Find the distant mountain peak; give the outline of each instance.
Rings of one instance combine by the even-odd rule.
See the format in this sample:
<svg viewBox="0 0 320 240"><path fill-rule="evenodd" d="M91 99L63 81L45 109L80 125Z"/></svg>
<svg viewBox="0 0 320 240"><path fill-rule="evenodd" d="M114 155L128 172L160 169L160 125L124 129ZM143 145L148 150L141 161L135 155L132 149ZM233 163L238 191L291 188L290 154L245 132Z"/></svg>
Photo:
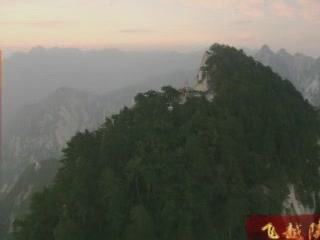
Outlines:
<svg viewBox="0 0 320 240"><path fill-rule="evenodd" d="M63 98L72 96L77 95L78 95L83 91L79 90L69 87L64 87L66 86L62 87L61 87L57 89L51 94L47 97L50 98Z"/></svg>
<svg viewBox="0 0 320 240"><path fill-rule="evenodd" d="M85 98L95 99L96 98L100 95L96 93L97 92L87 90L83 90L65 86L57 89L49 95L46 99L49 101L62 101L61 103L65 104L67 102L71 101L71 99L77 99L79 100Z"/></svg>
<svg viewBox="0 0 320 240"><path fill-rule="evenodd" d="M276 53L279 55L287 56L290 55L287 51L286 49L282 48Z"/></svg>
<svg viewBox="0 0 320 240"><path fill-rule="evenodd" d="M260 52L267 53L273 54L271 53L273 53L269 46L265 44L261 47Z"/></svg>
<svg viewBox="0 0 320 240"><path fill-rule="evenodd" d="M30 49L30 53L41 53L46 52L46 48L45 48L41 46L36 46L38 47L34 47Z"/></svg>
<svg viewBox="0 0 320 240"><path fill-rule="evenodd" d="M64 86L65 87L61 87L55 90L55 93L58 94L68 94L77 92L79 91L73 88Z"/></svg>
<svg viewBox="0 0 320 240"><path fill-rule="evenodd" d="M304 57L302 58L307 57L305 54L298 52L293 55L296 57Z"/></svg>

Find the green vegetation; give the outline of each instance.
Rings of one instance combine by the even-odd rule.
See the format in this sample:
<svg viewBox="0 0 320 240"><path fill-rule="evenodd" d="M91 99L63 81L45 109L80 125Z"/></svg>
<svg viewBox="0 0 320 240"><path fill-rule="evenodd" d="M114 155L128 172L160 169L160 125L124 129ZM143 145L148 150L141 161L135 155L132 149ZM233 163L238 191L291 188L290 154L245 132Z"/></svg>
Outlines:
<svg viewBox="0 0 320 240"><path fill-rule="evenodd" d="M318 173L319 149L317 143L320 130L317 112L302 97L288 81L282 79L268 68L248 57L243 52L227 46L215 44L210 48L216 53L209 60L210 71L211 87L215 93L215 98L211 103L204 97L189 97L185 104L179 104L180 93L172 87L164 87L162 92L148 91L135 97L136 103L133 108L125 108L118 114L112 116L96 131L79 133L71 139L64 151L64 156L61 160L62 165L52 184L42 192L34 194L30 211L23 220L16 221L12 238L16 240L89 240L112 239L118 240L223 239L245 239L244 226L245 219L248 214L278 214L282 212L282 202L288 193L286 185L293 182L297 188L300 198L308 204L311 191L319 188L317 179ZM173 106L173 111L167 111L170 102Z"/></svg>

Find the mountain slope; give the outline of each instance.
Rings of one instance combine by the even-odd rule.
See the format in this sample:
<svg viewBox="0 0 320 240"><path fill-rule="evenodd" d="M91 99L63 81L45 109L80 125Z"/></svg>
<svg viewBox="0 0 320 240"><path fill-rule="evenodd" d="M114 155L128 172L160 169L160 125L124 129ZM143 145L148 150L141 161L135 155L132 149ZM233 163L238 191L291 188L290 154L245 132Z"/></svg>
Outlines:
<svg viewBox="0 0 320 240"><path fill-rule="evenodd" d="M41 240L87 239L96 240L105 238L118 239L209 239L215 238L230 239L246 239L243 227L247 214L277 214L283 211L283 203L289 192L286 184L294 184L297 196L306 204L310 202L312 192L319 190L318 175L319 147L317 143L319 137L319 125L318 114L292 85L266 67L232 47L215 44L210 49L214 54L208 59L209 87L216 95L211 103L203 96L189 95L185 103L181 104L181 92L169 87L164 87L162 92L150 91L135 96L135 105L131 108L125 108L110 118L96 131L76 134L63 152L62 165L51 186L34 196L31 206L31 211L23 221L16 221L13 236L17 240Z"/></svg>
<svg viewBox="0 0 320 240"><path fill-rule="evenodd" d="M265 65L270 66L275 72L279 73L282 77L287 79L291 81L296 88L302 93L305 98L309 100L311 104L318 106L320 105L320 58L316 59L306 56L302 54L298 53L294 55L289 54L285 49L281 49L276 53L272 52L268 46L264 45L259 51L255 53L254 58Z"/></svg>

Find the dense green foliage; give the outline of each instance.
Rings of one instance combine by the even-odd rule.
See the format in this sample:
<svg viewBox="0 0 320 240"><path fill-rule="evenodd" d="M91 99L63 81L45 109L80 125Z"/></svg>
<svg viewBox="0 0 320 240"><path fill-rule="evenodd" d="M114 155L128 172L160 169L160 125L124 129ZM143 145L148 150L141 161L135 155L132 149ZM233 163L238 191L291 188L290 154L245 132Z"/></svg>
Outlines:
<svg viewBox="0 0 320 240"><path fill-rule="evenodd" d="M278 214L282 212L282 203L287 194L287 183L294 183L299 190L300 198L307 204L312 190L318 189L318 145L319 129L317 113L302 97L288 81L282 79L268 68L245 56L243 52L230 47L215 44L210 48L216 53L209 59L211 86L215 93L215 98L211 103L204 97L190 96L184 104L179 104L180 92L170 87L164 87L162 92L148 91L135 97L135 104L133 108L125 108L118 114L108 118L98 131L79 133L73 137L65 149L61 167L52 185L44 191L33 196L30 213L22 220L16 221L12 238L18 240L93 240L108 239L125 240L216 239L245 239L244 226L245 219L248 214ZM173 104L173 111L168 111L168 103Z"/></svg>

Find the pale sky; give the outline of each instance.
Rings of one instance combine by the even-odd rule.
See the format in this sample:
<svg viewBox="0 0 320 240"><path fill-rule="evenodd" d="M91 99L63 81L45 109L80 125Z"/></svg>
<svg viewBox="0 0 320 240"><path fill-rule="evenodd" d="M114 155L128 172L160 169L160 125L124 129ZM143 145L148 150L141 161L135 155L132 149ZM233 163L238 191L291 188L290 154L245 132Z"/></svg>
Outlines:
<svg viewBox="0 0 320 240"><path fill-rule="evenodd" d="M0 48L7 50L25 50L35 46L53 47L102 48L118 48L128 50L153 49L166 49L182 51L196 50L204 48L216 42L251 48L259 48L265 43L275 50L283 47L292 52L301 52L315 56L320 56L320 0L0 0Z"/></svg>

